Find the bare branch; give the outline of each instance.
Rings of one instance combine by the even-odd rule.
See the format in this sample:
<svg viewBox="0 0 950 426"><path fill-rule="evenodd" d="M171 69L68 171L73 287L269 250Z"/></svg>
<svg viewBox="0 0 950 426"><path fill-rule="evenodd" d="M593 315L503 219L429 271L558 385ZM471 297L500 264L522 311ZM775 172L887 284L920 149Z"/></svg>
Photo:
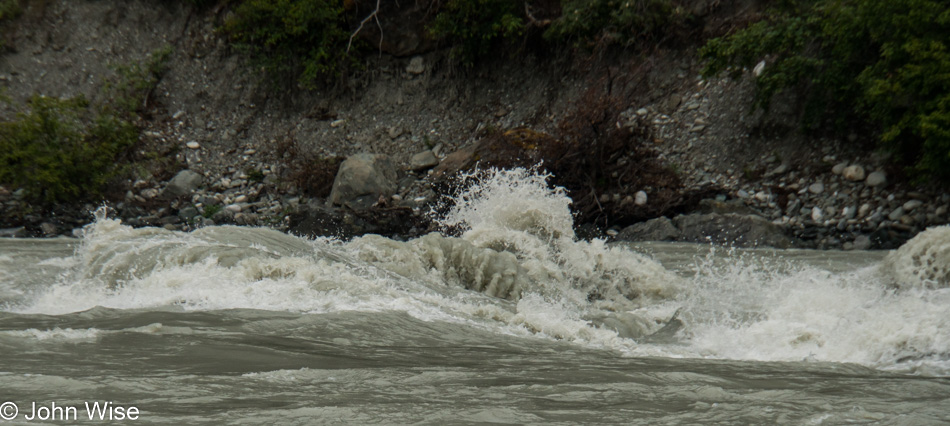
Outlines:
<svg viewBox="0 0 950 426"><path fill-rule="evenodd" d="M528 26L544 27L552 23L550 19L537 20L531 11L531 8L527 0L524 4L525 13L528 20Z"/></svg>
<svg viewBox="0 0 950 426"><path fill-rule="evenodd" d="M364 27L364 26L369 20L373 19L375 20L380 31L380 36L379 47L381 51L383 40L383 32L381 24L378 17L378 13L380 9L381 0L377 0L376 6L375 10L368 15L361 21L359 26L351 35L348 42L346 50L347 55L350 51L354 39L360 32Z"/></svg>

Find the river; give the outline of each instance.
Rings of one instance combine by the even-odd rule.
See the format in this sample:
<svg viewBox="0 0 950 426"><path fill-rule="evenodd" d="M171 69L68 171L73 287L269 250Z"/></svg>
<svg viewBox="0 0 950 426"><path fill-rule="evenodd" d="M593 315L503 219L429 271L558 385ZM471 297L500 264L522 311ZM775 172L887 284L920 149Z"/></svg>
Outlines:
<svg viewBox="0 0 950 426"><path fill-rule="evenodd" d="M718 248L702 245L659 243L612 244L574 239L568 197L546 186L545 177L521 169L487 174L462 195L441 223L465 232L457 237L432 234L406 242L369 235L346 242L329 239L308 240L263 228L217 226L186 233L125 226L102 211L79 239L0 240L0 404L0 423L27 424L44 421L72 424L124 419L147 424L604 424L950 424L950 228L930 229L892 253Z"/></svg>

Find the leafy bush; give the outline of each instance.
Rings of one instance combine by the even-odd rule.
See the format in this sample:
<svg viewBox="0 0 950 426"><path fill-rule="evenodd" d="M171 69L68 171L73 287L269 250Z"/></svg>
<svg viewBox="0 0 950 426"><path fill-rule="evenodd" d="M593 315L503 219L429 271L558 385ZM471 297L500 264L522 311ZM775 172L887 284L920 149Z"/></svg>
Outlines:
<svg viewBox="0 0 950 426"><path fill-rule="evenodd" d="M488 54L493 46L501 40L514 38L522 35L525 25L521 3L508 0L450 0L438 9L439 10L429 28L430 33L434 38L447 41L453 45L452 55L466 65L471 66L478 59Z"/></svg>
<svg viewBox="0 0 950 426"><path fill-rule="evenodd" d="M276 79L292 74L304 88L313 88L322 81L341 75L343 67L353 59L346 54L350 34L345 28L343 2L327 0L247 0L239 4L220 29L237 48L249 55L254 64Z"/></svg>
<svg viewBox="0 0 950 426"><path fill-rule="evenodd" d="M785 7L771 11L769 18L726 37L712 40L700 52L710 61L704 72L708 77L731 68L733 75L741 74L741 67L750 68L763 59L770 63L756 80L758 91L755 105L767 108L770 100L776 93L789 88L798 89L805 97L803 126L810 130L824 129L838 131L864 127L873 129L882 146L909 164L919 177L929 176L950 179L950 31L950 11L942 0L798 0L783 3Z"/></svg>
<svg viewBox="0 0 950 426"><path fill-rule="evenodd" d="M128 122L111 115L93 111L86 100L81 97L64 100L36 95L29 100L27 111L19 111L14 121L0 123L0 182L26 189L29 201L46 204L87 199L100 194L105 184L115 175L119 168L116 164L117 156L137 140L138 130Z"/></svg>
<svg viewBox="0 0 950 426"><path fill-rule="evenodd" d="M22 9L19 5L18 0L0 0L0 23L17 18L22 14Z"/></svg>
<svg viewBox="0 0 950 426"><path fill-rule="evenodd" d="M209 219L213 217L214 215L222 210L222 206L219 204L212 204L204 207L204 212L203 210L202 216Z"/></svg>
<svg viewBox="0 0 950 426"><path fill-rule="evenodd" d="M148 59L143 63L134 62L116 67L117 78L106 83L106 88L111 91L106 105L117 114L130 117L145 110L152 93L158 82L167 69L167 63L172 52L171 46L167 45L150 54Z"/></svg>
<svg viewBox="0 0 950 426"><path fill-rule="evenodd" d="M673 7L671 0L562 0L562 16L554 22L545 34L546 38L556 40L572 39L578 42L585 42L601 40L628 44L651 36L680 17L681 13Z"/></svg>

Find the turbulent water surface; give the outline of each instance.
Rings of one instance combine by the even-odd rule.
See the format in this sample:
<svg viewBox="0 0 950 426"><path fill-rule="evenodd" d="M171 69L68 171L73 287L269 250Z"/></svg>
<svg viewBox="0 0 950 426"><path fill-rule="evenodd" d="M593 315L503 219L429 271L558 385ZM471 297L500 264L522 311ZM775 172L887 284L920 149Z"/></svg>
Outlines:
<svg viewBox="0 0 950 426"><path fill-rule="evenodd" d="M15 422L99 422L99 415L132 416L145 423L324 424L613 423L636 424L936 424L950 422L950 229L932 228L893 253L738 250L674 244L611 245L574 239L568 199L561 191L548 189L544 177L517 170L491 173L460 197L442 223L466 231L459 238L433 234L404 243L370 235L347 242L303 239L266 229L214 226L187 233L130 228L104 216L85 229L81 240L0 240L0 404L0 415ZM112 409L89 414L86 403Z"/></svg>

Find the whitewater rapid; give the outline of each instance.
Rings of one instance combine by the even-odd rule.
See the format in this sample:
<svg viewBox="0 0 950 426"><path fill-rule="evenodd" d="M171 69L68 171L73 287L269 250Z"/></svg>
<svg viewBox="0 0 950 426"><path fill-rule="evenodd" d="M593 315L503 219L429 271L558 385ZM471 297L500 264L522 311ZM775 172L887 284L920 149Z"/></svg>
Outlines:
<svg viewBox="0 0 950 426"><path fill-rule="evenodd" d="M263 228L213 226L186 233L154 228L132 229L102 212L84 231L74 253L46 260L43 266L58 271L45 286L24 287L9 257L0 256L0 269L6 272L2 311L20 314L60 315L100 308L127 310L208 311L248 309L309 314L400 312L422 321L451 323L489 333L526 339L561 340L585 347L615 351L624 356L853 363L875 368L941 376L950 374L950 289L948 283L950 260L950 227L931 228L882 260L837 269L793 260L794 251L749 251L701 248L686 262L666 267L646 252L665 246L636 247L575 238L569 198L561 188L550 188L546 176L529 170L483 171L468 177L475 184L457 195L449 212L438 219L444 227L463 230L458 238L435 233L403 242L369 234L349 241L326 239L310 240ZM99 330L28 329L17 336L88 339Z"/></svg>

